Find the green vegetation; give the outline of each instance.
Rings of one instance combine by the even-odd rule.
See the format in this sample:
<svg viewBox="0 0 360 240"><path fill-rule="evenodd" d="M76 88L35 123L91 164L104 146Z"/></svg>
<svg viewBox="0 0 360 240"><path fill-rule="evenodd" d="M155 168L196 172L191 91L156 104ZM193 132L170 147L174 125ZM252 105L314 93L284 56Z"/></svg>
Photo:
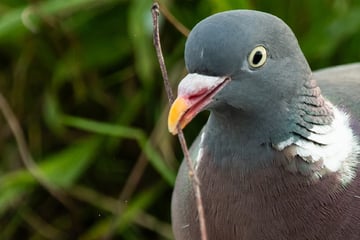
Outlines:
<svg viewBox="0 0 360 240"><path fill-rule="evenodd" d="M0 4L0 92L8 102L24 133L27 146L34 162L26 163L20 154L19 147L4 115L0 113L0 239L127 239L172 239L170 220L170 208L171 194L177 168L183 156L176 139L167 132L166 120L168 107L158 64L152 42L151 0L2 0ZM360 2L348 0L290 1L226 0L176 1L162 0L159 4L164 7L185 26L190 29L201 19L216 12L230 9L247 8L270 12L285 20L292 28L298 37L301 46L313 69L352 62L360 60ZM186 72L183 60L183 51L186 38L162 15L161 22L161 34L165 60L168 68L170 79L174 87ZM207 117L204 112L184 131L190 143Z"/></svg>

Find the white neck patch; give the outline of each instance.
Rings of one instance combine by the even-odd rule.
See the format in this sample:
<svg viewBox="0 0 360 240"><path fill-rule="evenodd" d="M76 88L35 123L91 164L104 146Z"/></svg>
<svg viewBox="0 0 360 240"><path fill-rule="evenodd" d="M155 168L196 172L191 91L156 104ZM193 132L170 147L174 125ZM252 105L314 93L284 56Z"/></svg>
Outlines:
<svg viewBox="0 0 360 240"><path fill-rule="evenodd" d="M353 135L352 130L349 125L349 117L346 113L342 112L328 102L326 103L333 107L334 119L331 124L332 125L317 126L309 130L317 133L312 133L307 138L316 142L318 142L325 145L317 144L311 141L308 141L304 139L300 139L296 140L292 137L274 146L277 150L281 151L290 146L293 148L292 151L293 157L298 156L307 162L316 162L322 159L323 163L323 167L329 172L339 172L341 176L341 181L344 183L349 183L355 175L355 167L358 163L358 159L360 151L360 146L357 137Z"/></svg>

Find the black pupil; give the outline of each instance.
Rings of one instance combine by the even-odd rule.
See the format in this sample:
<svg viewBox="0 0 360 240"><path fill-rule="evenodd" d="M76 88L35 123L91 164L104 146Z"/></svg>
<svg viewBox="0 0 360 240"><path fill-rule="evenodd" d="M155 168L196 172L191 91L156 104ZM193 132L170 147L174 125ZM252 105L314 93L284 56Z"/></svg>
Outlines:
<svg viewBox="0 0 360 240"><path fill-rule="evenodd" d="M257 65L261 60L263 55L262 55L261 51L257 51L254 55L253 59L252 61L254 65Z"/></svg>

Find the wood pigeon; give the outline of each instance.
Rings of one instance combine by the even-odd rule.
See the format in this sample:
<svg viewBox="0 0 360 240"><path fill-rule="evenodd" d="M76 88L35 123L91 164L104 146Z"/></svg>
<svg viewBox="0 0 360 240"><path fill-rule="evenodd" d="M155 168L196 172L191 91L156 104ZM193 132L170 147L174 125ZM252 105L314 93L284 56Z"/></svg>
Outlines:
<svg viewBox="0 0 360 240"><path fill-rule="evenodd" d="M185 48L185 62L189 74L178 85L178 95L170 109L168 120L169 131L176 135L178 123L183 129L200 111L210 110L209 119L190 149L190 153L196 173L200 179L208 238L212 240L360 240L360 173L359 169L360 151L360 63L351 64L312 72L291 29L281 19L266 13L248 10L234 10L216 14L204 19L193 28L187 40ZM186 164L183 162L179 170L172 198L172 221L175 240L200 240L200 232L196 204Z"/></svg>

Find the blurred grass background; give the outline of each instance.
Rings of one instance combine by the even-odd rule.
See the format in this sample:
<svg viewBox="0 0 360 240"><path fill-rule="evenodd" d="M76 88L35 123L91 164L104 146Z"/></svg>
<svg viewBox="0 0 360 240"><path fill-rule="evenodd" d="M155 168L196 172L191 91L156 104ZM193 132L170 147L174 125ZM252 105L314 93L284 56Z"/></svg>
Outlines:
<svg viewBox="0 0 360 240"><path fill-rule="evenodd" d="M5 97L23 129L29 150L38 168L33 168L45 179L45 184L27 169L19 153L19 147L4 116L0 114L0 239L137 239L172 239L170 220L170 204L172 187L182 155L176 139L167 133L166 118L168 106L152 41L151 0L0 0L0 92ZM264 11L277 15L288 23L298 37L301 46L313 69L352 62L360 60L360 0L310 0L298 1L276 0L270 1L248 0L166 0L161 0L160 5L167 8L180 22L190 29L200 20L216 12L232 9L246 8ZM161 22L161 35L164 54L171 81L175 89L177 83L185 73L183 58L183 51L186 38L179 32L162 15ZM201 115L184 131L190 143L206 119L206 113Z"/></svg>

